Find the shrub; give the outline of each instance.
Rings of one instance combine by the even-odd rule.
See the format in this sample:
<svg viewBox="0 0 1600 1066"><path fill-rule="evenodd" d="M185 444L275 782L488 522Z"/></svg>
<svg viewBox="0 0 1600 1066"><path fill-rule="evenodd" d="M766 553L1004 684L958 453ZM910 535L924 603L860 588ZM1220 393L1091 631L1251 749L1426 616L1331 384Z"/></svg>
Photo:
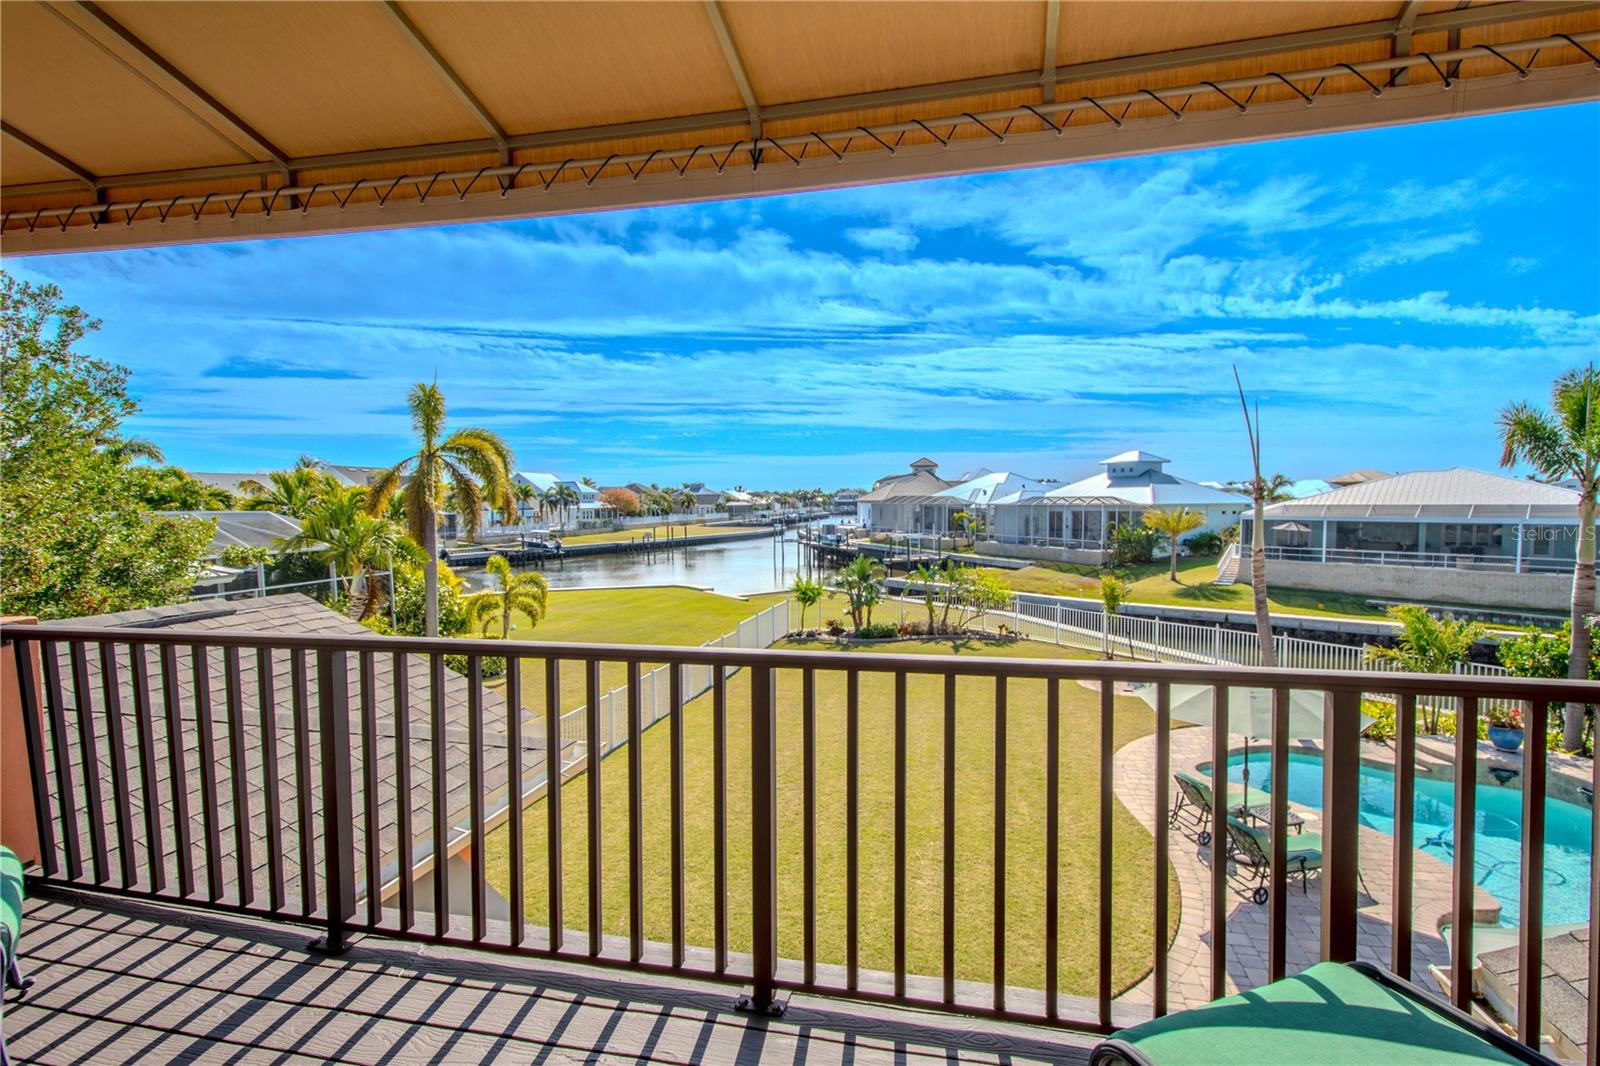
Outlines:
<svg viewBox="0 0 1600 1066"><path fill-rule="evenodd" d="M899 636L899 624L884 622L864 625L857 628L854 635L856 639L878 639L893 638Z"/></svg>
<svg viewBox="0 0 1600 1066"><path fill-rule="evenodd" d="M1156 548L1161 540L1161 534L1151 528L1142 525L1118 526L1113 531L1111 539L1114 566L1120 567L1152 562Z"/></svg>
<svg viewBox="0 0 1600 1066"><path fill-rule="evenodd" d="M1195 534L1189 537L1183 542L1191 554L1197 556L1206 556L1219 555L1224 547L1224 541L1222 535L1214 531L1207 530Z"/></svg>
<svg viewBox="0 0 1600 1066"><path fill-rule="evenodd" d="M835 637L840 637L844 635L846 630L842 623L836 619L829 619L824 622L825 629L828 635Z"/></svg>
<svg viewBox="0 0 1600 1066"><path fill-rule="evenodd" d="M506 673L506 659L502 656L481 656L480 661L481 678L486 681L498 678ZM468 671L468 655L446 655L443 660L447 668L465 677Z"/></svg>

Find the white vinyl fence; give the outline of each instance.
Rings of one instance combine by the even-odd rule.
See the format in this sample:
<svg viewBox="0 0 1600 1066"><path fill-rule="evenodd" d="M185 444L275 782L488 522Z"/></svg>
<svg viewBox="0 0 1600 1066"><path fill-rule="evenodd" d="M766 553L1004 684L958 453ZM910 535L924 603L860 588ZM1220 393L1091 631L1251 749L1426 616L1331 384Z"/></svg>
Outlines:
<svg viewBox="0 0 1600 1066"><path fill-rule="evenodd" d="M988 630L1002 625L1027 638L1128 659L1223 665L1261 666L1260 650L1254 632L1139 616L1116 614L1107 619L1102 612L1051 602L1014 596L1009 609L990 613L982 624ZM1367 660L1363 647L1278 635L1273 638L1278 667L1342 671L1367 670L1393 673L1401 669L1390 660ZM1469 663L1458 665L1456 673L1466 675L1507 676L1508 670L1493 664ZM895 597L901 604L902 620L918 618L916 610L924 601L915 597ZM1453 712L1457 701L1452 697L1439 697L1418 704ZM1501 703L1512 706L1514 701L1485 701L1483 708Z"/></svg>
<svg viewBox="0 0 1600 1066"><path fill-rule="evenodd" d="M786 599L739 623L736 630L700 646L709 648L761 649L768 647L790 631L790 601ZM600 735L598 739L599 754L603 756L626 742L628 734L627 716L628 700L627 686L623 684L605 693L599 699ZM666 717L671 708L670 667L661 666L641 674L639 698L642 730ZM560 725L562 760L564 770L587 756L585 704L563 714ZM684 700L685 704L712 689L714 666L684 666ZM738 672L738 668L728 668L725 676L730 677Z"/></svg>

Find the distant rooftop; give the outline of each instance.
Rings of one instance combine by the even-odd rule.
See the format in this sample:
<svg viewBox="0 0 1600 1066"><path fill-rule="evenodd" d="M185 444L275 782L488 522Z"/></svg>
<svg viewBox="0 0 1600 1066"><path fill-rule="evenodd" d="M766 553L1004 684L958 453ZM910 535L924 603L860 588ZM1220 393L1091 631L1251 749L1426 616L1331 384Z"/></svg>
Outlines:
<svg viewBox="0 0 1600 1066"><path fill-rule="evenodd" d="M301 524L294 519L271 511L164 511L155 513L172 517L192 517L215 521L217 529L208 548L209 554L214 555L229 547L256 547L277 550L280 541L294 537L301 532Z"/></svg>
<svg viewBox="0 0 1600 1066"><path fill-rule="evenodd" d="M1489 517L1573 519L1579 493L1564 487L1458 467L1441 470L1408 472L1350 484L1325 493L1272 505L1265 510L1270 517L1302 516L1403 517Z"/></svg>
<svg viewBox="0 0 1600 1066"><path fill-rule="evenodd" d="M1166 464L1172 460L1141 450L1136 449L1123 452L1099 461L1100 465L1120 463L1151 463Z"/></svg>

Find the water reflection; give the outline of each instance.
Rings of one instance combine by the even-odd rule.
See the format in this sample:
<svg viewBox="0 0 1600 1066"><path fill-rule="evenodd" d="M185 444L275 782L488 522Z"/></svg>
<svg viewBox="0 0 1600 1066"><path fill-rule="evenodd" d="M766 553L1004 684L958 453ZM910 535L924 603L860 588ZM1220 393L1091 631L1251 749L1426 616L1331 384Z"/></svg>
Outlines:
<svg viewBox="0 0 1600 1066"><path fill-rule="evenodd" d="M786 589L801 572L811 573L800 555L796 529L789 529L780 537L764 537L646 554L638 553L573 557L548 563L542 570L553 588L680 584L707 587L721 593L744 596ZM480 588L484 578L483 569L464 569L459 572L470 589Z"/></svg>

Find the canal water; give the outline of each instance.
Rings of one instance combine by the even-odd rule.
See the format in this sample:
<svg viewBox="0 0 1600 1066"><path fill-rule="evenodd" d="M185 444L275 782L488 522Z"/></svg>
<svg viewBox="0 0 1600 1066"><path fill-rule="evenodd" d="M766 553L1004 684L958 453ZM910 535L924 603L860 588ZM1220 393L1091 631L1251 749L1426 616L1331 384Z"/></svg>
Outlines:
<svg viewBox="0 0 1600 1066"><path fill-rule="evenodd" d="M720 593L743 596L786 589L803 569L796 529L787 529L781 537L763 537L656 552L579 556L548 562L540 569L553 588L568 588L678 584L708 587ZM482 588L484 570L477 568L457 571L471 590Z"/></svg>

